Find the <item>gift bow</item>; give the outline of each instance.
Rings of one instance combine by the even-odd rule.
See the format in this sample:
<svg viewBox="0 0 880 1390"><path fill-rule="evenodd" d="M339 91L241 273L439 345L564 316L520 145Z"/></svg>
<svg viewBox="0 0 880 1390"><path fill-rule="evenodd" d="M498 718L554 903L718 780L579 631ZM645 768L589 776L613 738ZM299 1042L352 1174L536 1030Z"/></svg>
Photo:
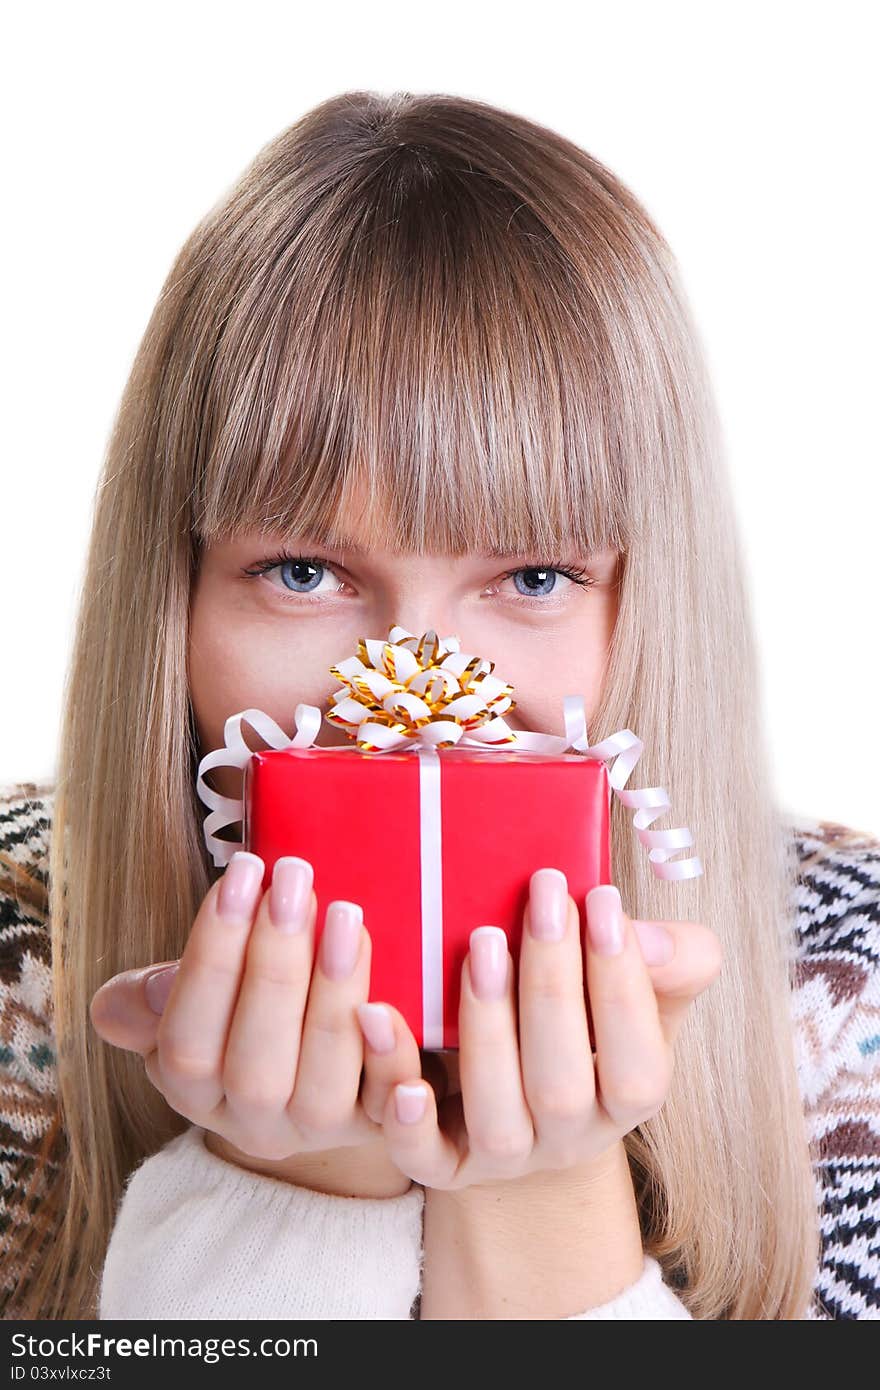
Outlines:
<svg viewBox="0 0 880 1390"><path fill-rule="evenodd" d="M219 765L244 769L253 753L243 738L242 723L247 723L274 749L314 747L323 717L353 736L351 751L382 753L404 746L437 758L437 748L457 746L488 754L507 747L553 755L574 751L596 760L615 759L608 767L609 784L623 805L636 808L632 826L647 850L653 874L663 880L681 880L703 874L699 857L670 862L670 855L695 843L688 827L651 831L648 827L672 806L663 787L623 790L644 749L644 742L627 728L589 746L584 699L576 694L564 697L565 736L510 729L502 715L515 706L510 687L492 674L494 663L461 653L457 636L440 637L431 628L420 637L399 626L391 627L388 639L360 639L357 654L329 669L346 686L331 697L332 705L324 716L318 707L300 702L295 709L296 732L290 739L277 723L261 709L246 709L226 719L223 748L205 754L198 766L197 793L210 812L204 819L204 840L216 867L224 867L243 843L220 839L216 831L243 820L243 799L224 797L205 784L204 773Z"/></svg>

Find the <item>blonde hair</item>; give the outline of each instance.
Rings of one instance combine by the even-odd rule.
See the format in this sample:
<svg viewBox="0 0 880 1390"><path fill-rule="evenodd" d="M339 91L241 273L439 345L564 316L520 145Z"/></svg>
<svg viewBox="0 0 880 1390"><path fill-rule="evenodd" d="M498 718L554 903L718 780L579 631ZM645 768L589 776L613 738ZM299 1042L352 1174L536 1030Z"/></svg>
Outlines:
<svg viewBox="0 0 880 1390"><path fill-rule="evenodd" d="M99 985L116 972L181 955L197 908L212 879L195 785L199 750L187 681L188 604L203 545L257 527L333 538L355 494L375 500L365 525L377 544L403 550L553 552L559 543L617 547L622 557L619 615L591 743L627 726L646 742L637 785L668 788L675 823L690 825L705 874L679 883L657 881L618 799L611 806L614 874L630 916L706 922L722 937L722 975L694 1005L677 1042L674 1083L662 1111L626 1138L647 1251L655 1255L696 1319L796 1319L805 1316L821 1247L789 1003L795 968L788 896L796 866L768 774L756 654L718 421L698 339L669 247L634 195L600 162L554 131L478 101L433 94L347 92L321 104L271 141L191 234L171 269L140 346L116 418L97 495L60 737L50 869L59 1103L66 1145L58 1231L29 1293L32 1317L94 1317L98 1279L125 1179L135 1166L187 1126L147 1081L140 1057L102 1043L90 1025L89 1004Z"/></svg>

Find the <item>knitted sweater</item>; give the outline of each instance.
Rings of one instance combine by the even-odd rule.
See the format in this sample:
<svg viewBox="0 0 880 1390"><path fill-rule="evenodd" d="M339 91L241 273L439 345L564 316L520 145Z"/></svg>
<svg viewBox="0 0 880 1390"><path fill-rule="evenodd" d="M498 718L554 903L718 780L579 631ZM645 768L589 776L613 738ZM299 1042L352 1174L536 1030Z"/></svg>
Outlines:
<svg viewBox="0 0 880 1390"><path fill-rule="evenodd" d="M409 1319L418 1316L424 1193L416 1184L398 1198L362 1199L320 1193L240 1168L207 1150L201 1128L189 1124L177 1137L134 1167L122 1194L101 1277L100 1316L105 1319ZM811 1306L803 1314L808 1319L880 1319L880 838L829 822L788 819L783 830L794 837L799 867L791 903L798 977L792 997L798 1071L812 1156L823 1249ZM25 1196L41 1146L58 1122L48 927L37 903L45 887L53 798L51 787L19 784L0 788L0 1310L5 1321L19 1316L13 1293L21 1272L9 1250L9 1235L20 1223L44 1223L46 1176ZM656 1260L646 1256L640 1279L606 1303L571 1315L578 1319L687 1319L691 1316Z"/></svg>

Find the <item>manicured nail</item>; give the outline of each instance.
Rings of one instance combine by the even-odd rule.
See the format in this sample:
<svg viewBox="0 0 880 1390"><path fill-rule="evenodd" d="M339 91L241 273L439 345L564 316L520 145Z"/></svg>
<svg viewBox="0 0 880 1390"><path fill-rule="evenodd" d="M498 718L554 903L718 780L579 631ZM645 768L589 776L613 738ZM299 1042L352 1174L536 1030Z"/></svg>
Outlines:
<svg viewBox="0 0 880 1390"><path fill-rule="evenodd" d="M379 1003L362 1003L357 1006L356 1012L362 1029L369 1046L378 1054L386 1054L394 1050L396 1042L392 1018L386 1006Z"/></svg>
<svg viewBox="0 0 880 1390"><path fill-rule="evenodd" d="M257 855L247 851L238 851L232 855L222 877L217 909L220 916L231 921L240 921L251 916L260 895L265 868L263 860Z"/></svg>
<svg viewBox="0 0 880 1390"><path fill-rule="evenodd" d="M150 975L145 982L144 988L147 1001L151 1010L157 1014L161 1014L165 1008L179 968L179 962L169 966L166 966Z"/></svg>
<svg viewBox="0 0 880 1390"><path fill-rule="evenodd" d="M313 881L313 868L309 862L296 856L285 856L276 860L273 871L269 902L269 914L272 921L283 933L291 934L300 931L305 926Z"/></svg>
<svg viewBox="0 0 880 1390"><path fill-rule="evenodd" d="M633 926L640 943L644 960L649 965L663 965L671 961L675 948L675 943L671 932L659 922L651 921L642 921L633 919Z"/></svg>
<svg viewBox="0 0 880 1390"><path fill-rule="evenodd" d="M358 904L337 899L329 904L326 911L325 924L321 939L321 966L325 974L331 979L342 979L348 977L354 969L359 953L363 915L362 909Z"/></svg>
<svg viewBox="0 0 880 1390"><path fill-rule="evenodd" d="M425 1114L427 1097L423 1085L414 1085L398 1084L395 1088L395 1109L398 1121L403 1124L413 1124L421 1120Z"/></svg>
<svg viewBox="0 0 880 1390"><path fill-rule="evenodd" d="M508 961L508 944L505 932L496 926L481 926L472 931L469 939L471 979L476 996L482 1000L495 1000L504 996L506 988Z"/></svg>
<svg viewBox="0 0 880 1390"><path fill-rule="evenodd" d="M532 936L539 940L560 941L565 933L568 905L568 888L566 874L555 868L542 868L533 873L530 880L529 925Z"/></svg>
<svg viewBox="0 0 880 1390"><path fill-rule="evenodd" d="M591 890L586 896L587 927L590 943L597 954L608 956L618 954L623 950L624 939L621 898L618 889L613 885L600 885Z"/></svg>

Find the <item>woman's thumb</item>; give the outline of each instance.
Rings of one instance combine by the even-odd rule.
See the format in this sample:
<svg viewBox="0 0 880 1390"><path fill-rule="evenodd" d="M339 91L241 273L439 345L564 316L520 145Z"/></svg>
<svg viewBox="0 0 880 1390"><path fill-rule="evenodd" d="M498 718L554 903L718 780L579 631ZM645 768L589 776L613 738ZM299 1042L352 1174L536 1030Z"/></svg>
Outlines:
<svg viewBox="0 0 880 1390"><path fill-rule="evenodd" d="M160 1017L176 975L179 962L168 962L123 972L110 978L95 992L90 1005L90 1016L92 1024L99 1036L112 1045L144 1054L155 1049Z"/></svg>

